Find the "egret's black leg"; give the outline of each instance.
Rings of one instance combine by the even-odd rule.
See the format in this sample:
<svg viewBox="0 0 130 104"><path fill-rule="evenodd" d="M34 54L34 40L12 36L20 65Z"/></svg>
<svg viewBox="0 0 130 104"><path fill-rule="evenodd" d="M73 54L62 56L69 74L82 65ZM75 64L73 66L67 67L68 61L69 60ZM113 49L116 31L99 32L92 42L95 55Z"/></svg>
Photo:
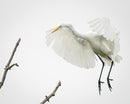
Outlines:
<svg viewBox="0 0 130 104"><path fill-rule="evenodd" d="M103 82L101 81L102 71L103 73L104 65L105 65L103 61L100 57L100 56L97 55L99 59L100 59L102 63L102 67L101 71L98 82L99 94L101 94L101 84L105 82Z"/></svg>
<svg viewBox="0 0 130 104"><path fill-rule="evenodd" d="M110 82L111 81L112 81L114 80L109 78L110 76L110 75L114 62L112 60L109 72L107 78L107 83L110 90L111 92L112 88Z"/></svg>

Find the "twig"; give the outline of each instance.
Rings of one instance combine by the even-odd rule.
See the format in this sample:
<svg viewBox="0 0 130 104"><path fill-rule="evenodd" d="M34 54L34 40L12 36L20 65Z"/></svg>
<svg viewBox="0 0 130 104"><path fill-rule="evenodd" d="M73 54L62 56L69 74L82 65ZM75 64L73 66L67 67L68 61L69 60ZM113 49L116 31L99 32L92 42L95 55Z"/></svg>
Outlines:
<svg viewBox="0 0 130 104"><path fill-rule="evenodd" d="M61 87L61 82L59 81L56 87L53 91L49 96L45 96L45 99L39 104L43 104L47 102L48 101L49 103L50 98L54 96L55 96L55 94L57 90L59 87L60 85Z"/></svg>
<svg viewBox="0 0 130 104"><path fill-rule="evenodd" d="M5 81L8 70L12 70L10 69L14 66L18 66L18 64L17 63L10 65L11 62L13 58L17 48L21 40L20 37L16 44L10 58L9 59L8 63L7 64L4 69L5 69L3 74L2 81L0 83L0 89L2 87Z"/></svg>

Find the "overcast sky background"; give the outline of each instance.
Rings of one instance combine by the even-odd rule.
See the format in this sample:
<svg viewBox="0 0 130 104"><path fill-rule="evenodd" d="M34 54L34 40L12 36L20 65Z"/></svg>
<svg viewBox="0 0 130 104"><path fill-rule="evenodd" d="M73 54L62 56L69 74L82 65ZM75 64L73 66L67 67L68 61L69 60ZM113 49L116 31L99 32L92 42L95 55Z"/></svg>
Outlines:
<svg viewBox="0 0 130 104"><path fill-rule="evenodd" d="M21 38L21 42L17 50L12 62L13 63L17 62L19 65L19 67L13 67L11 71L9 71L4 85L0 91L0 104L39 104L44 99L46 95L50 94L55 87L59 80L62 82L62 86L58 90L55 97L51 98L49 103L46 104L111 104L126 104L130 103L130 95L129 91L130 87L130 68L129 70L130 59L129 55L130 51L129 49L130 35L129 29L130 23L129 18L130 20L130 1L128 0L63 0L0 0L0 80L4 71L4 68L7 63L15 44L19 37ZM95 68L89 70L77 67L68 63L54 53L51 49L46 46L44 37L46 31L59 25L63 23L67 23L72 24L77 31L85 34L89 30L87 22L90 20L97 18L98 17L109 17L113 23L120 31L120 41L121 49L119 53L123 58L122 62L115 65L112 71L111 78L115 79L111 83L113 88L113 92L110 92L106 83L102 86L102 94L103 95L99 96L97 83L102 63L98 60ZM103 78L102 80L106 82L106 77L109 67L105 67Z"/></svg>

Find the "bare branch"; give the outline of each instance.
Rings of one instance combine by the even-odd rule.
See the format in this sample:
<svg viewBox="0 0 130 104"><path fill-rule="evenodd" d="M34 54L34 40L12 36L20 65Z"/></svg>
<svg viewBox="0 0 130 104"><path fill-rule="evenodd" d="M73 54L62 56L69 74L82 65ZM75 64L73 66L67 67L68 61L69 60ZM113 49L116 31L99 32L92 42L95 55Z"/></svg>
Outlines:
<svg viewBox="0 0 130 104"><path fill-rule="evenodd" d="M55 96L55 94L58 89L61 85L61 82L59 81L56 87L53 91L49 96L45 96L45 99L39 104L43 104L47 102L48 101L49 103L50 98L54 96Z"/></svg>
<svg viewBox="0 0 130 104"><path fill-rule="evenodd" d="M5 81L8 70L9 70L14 66L18 66L18 64L17 63L10 65L11 62L13 58L17 48L21 40L20 37L16 44L11 55L11 57L10 57L8 62L4 69L5 69L3 74L2 81L0 83L0 89L2 87Z"/></svg>
<svg viewBox="0 0 130 104"><path fill-rule="evenodd" d="M21 39L20 37L16 44L14 49L8 62L6 66L7 67L8 65L9 67L12 60L17 48L21 40Z"/></svg>

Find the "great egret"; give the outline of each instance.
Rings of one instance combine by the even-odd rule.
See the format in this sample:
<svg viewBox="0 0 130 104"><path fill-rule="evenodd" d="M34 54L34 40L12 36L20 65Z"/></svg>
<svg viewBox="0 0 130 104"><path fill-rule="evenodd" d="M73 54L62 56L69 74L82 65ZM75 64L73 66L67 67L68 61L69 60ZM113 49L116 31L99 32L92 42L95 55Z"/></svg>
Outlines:
<svg viewBox="0 0 130 104"><path fill-rule="evenodd" d="M93 68L95 65L96 56L100 59L102 63L102 67L98 82L99 93L100 95L101 89L101 84L105 82L101 82L101 78L104 66L106 64L110 66L110 69L107 78L107 83L110 90L110 92L112 88L110 82L114 79L110 79L110 74L114 63L117 62L119 63L122 58L117 54L119 51L120 50L119 41L118 35L119 33L115 27L113 26L108 18L96 18L88 23L92 31L88 33L85 35L79 33L74 29L72 25L68 24L63 24L54 29L51 29L51 30L47 32L46 41L47 46L51 45L55 52L70 63L80 67L89 68Z"/></svg>

